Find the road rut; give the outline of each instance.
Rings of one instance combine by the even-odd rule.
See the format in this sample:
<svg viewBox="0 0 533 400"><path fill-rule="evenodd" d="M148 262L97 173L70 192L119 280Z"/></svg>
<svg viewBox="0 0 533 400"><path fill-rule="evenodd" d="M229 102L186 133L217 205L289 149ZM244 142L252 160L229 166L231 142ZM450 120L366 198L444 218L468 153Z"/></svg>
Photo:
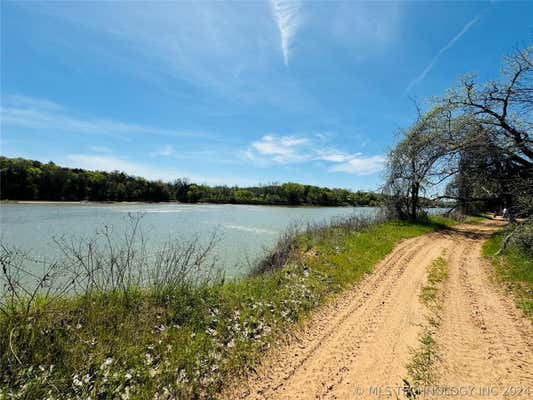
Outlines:
<svg viewBox="0 0 533 400"><path fill-rule="evenodd" d="M447 262L448 276L443 285L441 322L434 336L442 356L435 368L439 386L467 386L473 389L461 398L476 397L481 388L490 387L490 398L503 398L506 387L530 387L533 399L533 332L530 322L524 319L504 290L490 279L490 267L481 256L482 241L497 227L497 221L480 224L465 225L403 241L360 283L320 309L287 343L270 352L256 372L245 384L232 392L228 398L257 399L368 399L383 397L396 398L394 389L402 386L402 378L407 377L406 365L412 357L412 350L417 347L426 322L427 309L419 300L420 289L426 284L428 266L438 257L444 254Z"/></svg>

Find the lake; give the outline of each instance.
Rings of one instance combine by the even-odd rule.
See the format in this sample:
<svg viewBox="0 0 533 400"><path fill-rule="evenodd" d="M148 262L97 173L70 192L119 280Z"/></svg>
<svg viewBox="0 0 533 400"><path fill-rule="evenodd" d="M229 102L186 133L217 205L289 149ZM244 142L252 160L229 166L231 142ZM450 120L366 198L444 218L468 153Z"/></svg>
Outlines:
<svg viewBox="0 0 533 400"><path fill-rule="evenodd" d="M219 239L214 252L220 266L229 278L245 274L248 265L247 260L254 260L274 245L280 233L292 224L304 225L308 223L325 222L335 218L355 215L360 216L372 216L378 211L373 208L337 207L293 207L238 205L188 204L169 203L157 204L99 204L95 203L79 204L42 204L0 204L0 237L3 244L31 251L32 256L41 259L53 259L59 256L59 250L54 243L54 237L90 237L107 225L113 229L114 235L120 235L128 228L130 220L129 215L142 215L141 226L144 235L148 240L147 245L149 250L156 250L169 240L187 240L196 234L204 242L216 231Z"/></svg>

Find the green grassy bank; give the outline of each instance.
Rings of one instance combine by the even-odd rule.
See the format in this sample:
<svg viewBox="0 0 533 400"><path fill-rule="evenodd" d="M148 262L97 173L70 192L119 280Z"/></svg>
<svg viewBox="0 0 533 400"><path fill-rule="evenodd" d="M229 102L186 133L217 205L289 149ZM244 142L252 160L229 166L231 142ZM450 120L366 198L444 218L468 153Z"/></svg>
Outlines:
<svg viewBox="0 0 533 400"><path fill-rule="evenodd" d="M497 278L501 281L513 292L517 304L529 318L533 320L533 259L517 246L512 244L498 255L495 255L501 247L506 231L500 231L491 236L483 245L483 255L489 259L495 268Z"/></svg>
<svg viewBox="0 0 533 400"><path fill-rule="evenodd" d="M348 223L311 230L296 237L292 251L285 266L234 281L195 285L185 283L163 287L139 289L133 286L126 289L68 297L47 305L45 298L37 299L30 309L12 308L0 315L0 399L66 399L70 398L119 399L182 399L213 398L227 380L246 373L253 367L260 354L287 334L287 329L327 299L358 281L401 240L446 227L454 222L443 218L433 218L425 223L386 222L372 225L362 224L356 228Z"/></svg>

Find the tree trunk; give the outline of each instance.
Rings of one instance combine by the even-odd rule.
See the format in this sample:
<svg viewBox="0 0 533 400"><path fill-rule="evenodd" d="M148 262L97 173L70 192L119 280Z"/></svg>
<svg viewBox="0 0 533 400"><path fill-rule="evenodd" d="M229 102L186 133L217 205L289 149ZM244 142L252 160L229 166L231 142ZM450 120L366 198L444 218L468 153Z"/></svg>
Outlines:
<svg viewBox="0 0 533 400"><path fill-rule="evenodd" d="M417 183L413 183L411 187L411 208L410 215L411 219L415 220L417 217L418 200L419 184Z"/></svg>

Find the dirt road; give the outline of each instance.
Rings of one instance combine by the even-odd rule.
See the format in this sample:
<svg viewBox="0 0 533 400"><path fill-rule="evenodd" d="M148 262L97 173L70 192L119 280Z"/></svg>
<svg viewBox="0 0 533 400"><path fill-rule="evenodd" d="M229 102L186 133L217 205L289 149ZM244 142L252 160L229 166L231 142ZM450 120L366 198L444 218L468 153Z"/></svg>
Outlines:
<svg viewBox="0 0 533 400"><path fill-rule="evenodd" d="M508 295L489 278L489 266L481 257L481 247L484 238L496 228L497 222L488 222L481 224L460 226L445 232L438 232L404 241L362 282L319 311L291 341L270 354L244 387L231 394L230 398L259 399L371 399L382 397L396 398L395 387L402 387L402 379L408 376L406 365L412 358L412 350L420 346L420 337L427 325L427 308L420 302L419 294L427 279L427 267L443 253L447 263L448 276L442 285L441 307L438 312L442 321L433 333L441 358L434 366L439 387L461 388L456 396L440 394L445 398L455 397L504 398L504 391L509 387L530 387L530 394L522 392L519 398L533 398L533 330L529 321L523 318Z"/></svg>

